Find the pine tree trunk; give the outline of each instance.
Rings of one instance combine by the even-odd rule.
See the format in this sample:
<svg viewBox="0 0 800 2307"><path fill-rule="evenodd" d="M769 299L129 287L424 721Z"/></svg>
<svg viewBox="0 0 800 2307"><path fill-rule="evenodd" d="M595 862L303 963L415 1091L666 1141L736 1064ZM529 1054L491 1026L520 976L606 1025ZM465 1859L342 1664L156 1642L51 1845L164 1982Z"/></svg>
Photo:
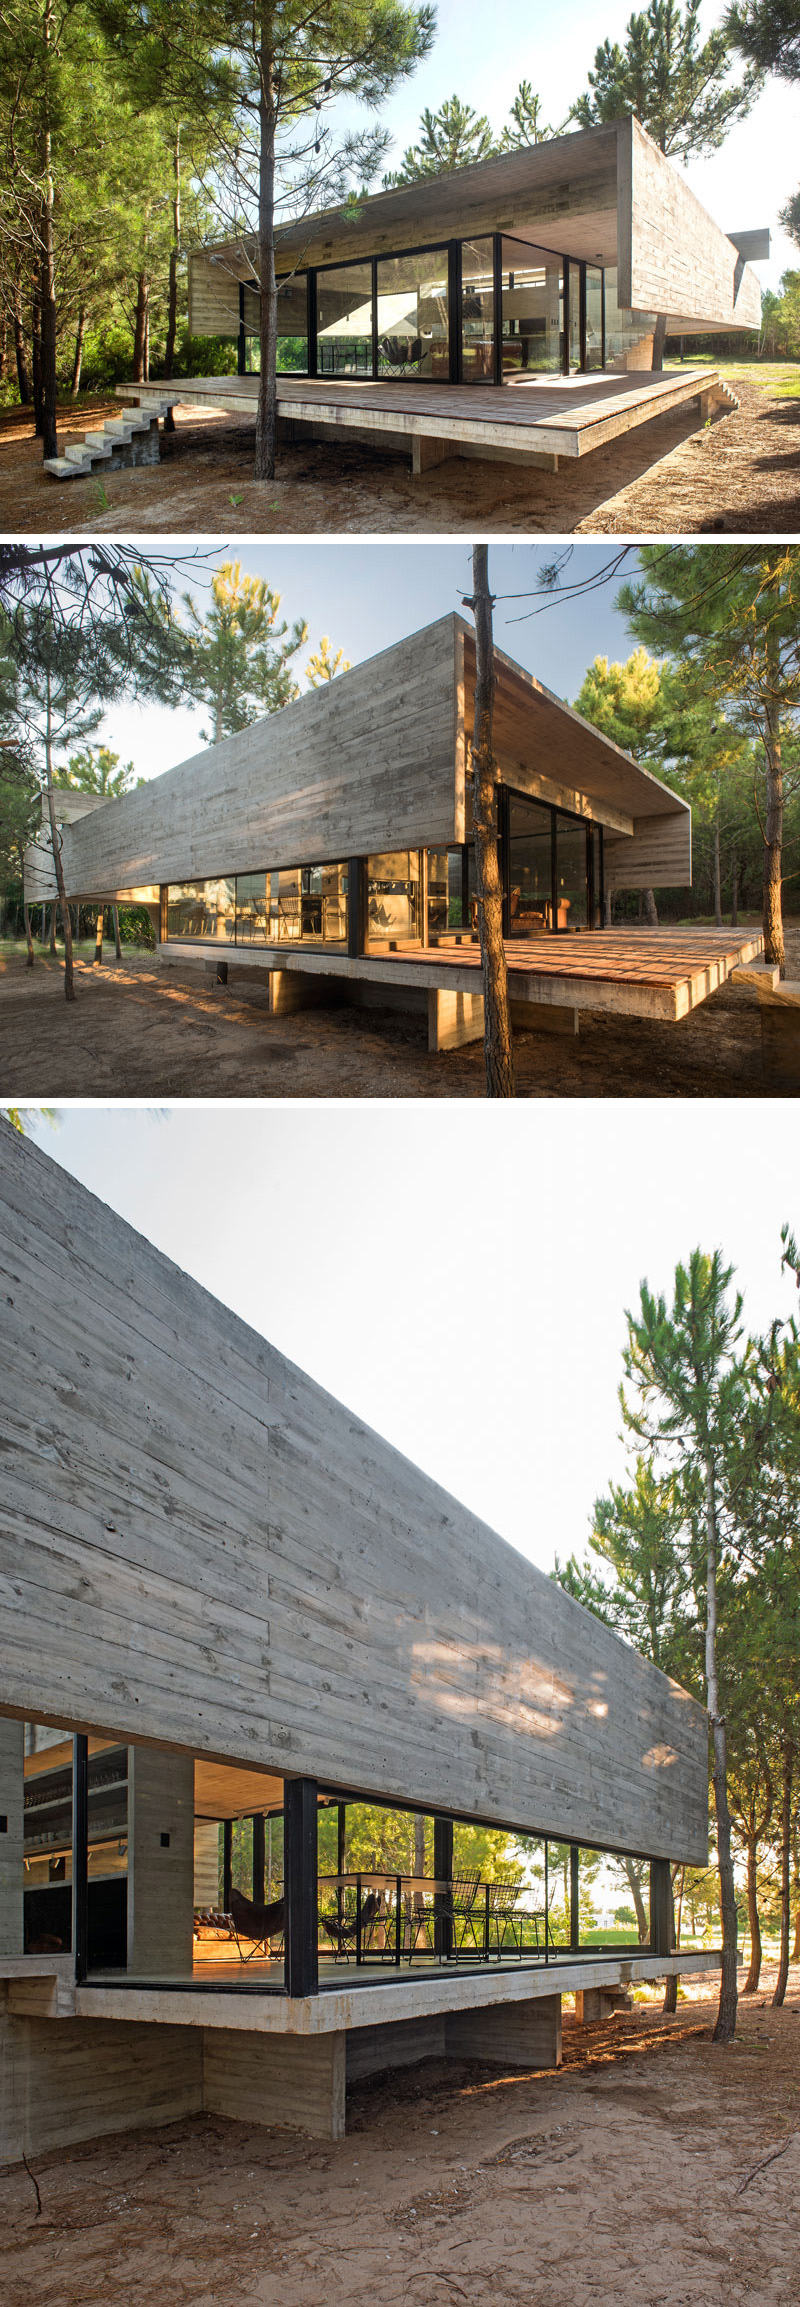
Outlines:
<svg viewBox="0 0 800 2307"><path fill-rule="evenodd" d="M731 926L738 926L738 899L739 865L738 855L735 848L732 854L731 872L732 880L731 909Z"/></svg>
<svg viewBox="0 0 800 2307"><path fill-rule="evenodd" d="M747 1994L755 1993L759 1985L762 1961L762 1944L757 1889L757 1851L754 1837L747 1836L747 1884L748 1922L750 1942L750 1959L747 1978L742 1993Z"/></svg>
<svg viewBox="0 0 800 2307"><path fill-rule="evenodd" d="M792 1798L795 1756L794 1741L789 1731L785 1730L781 1738L782 1774L780 1860L780 1946L777 1981L772 1999L773 2007L781 2007L785 1999L789 1967L791 1909L790 1866L792 1831Z"/></svg>
<svg viewBox="0 0 800 2307"><path fill-rule="evenodd" d="M476 642L476 670L472 748L473 826L476 864L477 898L485 1014L484 1042L487 1096L514 1097L515 1089L505 947L503 941L502 894L497 841L497 778L492 746L495 679L491 598L488 577L488 546L473 545L473 606Z"/></svg>
<svg viewBox="0 0 800 2307"><path fill-rule="evenodd" d="M8 317L6 307L4 306L0 315L0 382L5 382L8 374Z"/></svg>
<svg viewBox="0 0 800 2307"><path fill-rule="evenodd" d="M261 78L258 239L258 271L260 287L260 369L257 414L254 476L257 481L272 481L275 476L277 413L276 363L277 359L277 298L274 243L275 144L277 120L273 68L269 34L270 8L262 0L260 60Z"/></svg>
<svg viewBox="0 0 800 2307"><path fill-rule="evenodd" d="M64 930L65 958L65 998L69 1003L75 1000L71 919L64 881L60 839L56 820L52 768L52 739L50 685L49 673L46 677L47 707L47 720L45 740L45 754L46 784L50 833L55 875Z"/></svg>
<svg viewBox="0 0 800 2307"><path fill-rule="evenodd" d="M49 946L49 952L55 956L57 952L56 933L57 908L54 901L50 909Z"/></svg>
<svg viewBox="0 0 800 2307"><path fill-rule="evenodd" d="M665 1981L663 2004L663 2012L668 2015L673 2015L677 2012L678 2002L679 1975L675 1974L667 1977ZM671 1951L675 1951L676 1941L674 1886L671 1878L670 1885L670 1919L669 1942Z"/></svg>
<svg viewBox="0 0 800 2307"><path fill-rule="evenodd" d="M719 802L718 799L714 822L713 853L713 888L715 919L715 925L718 929L722 929L721 874Z"/></svg>
<svg viewBox="0 0 800 2307"><path fill-rule="evenodd" d="M46 194L43 213L43 256L41 282L41 346L43 459L58 457L57 416L57 322L55 272L54 189L50 127L48 123L45 139L45 174ZM48 28L50 12L48 7Z"/></svg>
<svg viewBox="0 0 800 2307"><path fill-rule="evenodd" d="M723 1942L720 1999L713 2040L727 2043L735 2038L738 1994L737 1969L737 1945L738 1925L731 1846L731 1832L727 1785L727 1738L724 1718L720 1715L716 1651L717 1621L717 1560L718 1546L715 1472L710 1454L705 1461L707 1569L706 1658L707 1700L713 1744L713 1774Z"/></svg>
<svg viewBox="0 0 800 2307"><path fill-rule="evenodd" d="M647 1946L649 1939L649 1924L647 1912L642 1895L641 1886L633 1861L625 1859L622 1863L633 1901L636 1918L639 1942L640 1946Z"/></svg>
<svg viewBox="0 0 800 2307"><path fill-rule="evenodd" d="M149 281L145 271L140 271L137 280L137 296L134 331L133 370L133 382L140 383L145 382L146 339L147 335L147 321L149 301Z"/></svg>
<svg viewBox="0 0 800 2307"><path fill-rule="evenodd" d="M658 927L659 923L656 902L652 888L646 890L642 893L644 917L649 927Z"/></svg>
<svg viewBox="0 0 800 2307"><path fill-rule="evenodd" d="M80 388L83 351L85 337L87 314L86 305L80 304L76 334L71 383L71 395L73 399L77 398Z"/></svg>
<svg viewBox="0 0 800 2307"><path fill-rule="evenodd" d="M93 965L102 965L103 953L104 909L101 905L97 911L95 952L93 959Z"/></svg>
<svg viewBox="0 0 800 2307"><path fill-rule="evenodd" d="M779 705L777 694L773 693L767 702L765 739L766 773L765 846L763 900L763 929L766 961L778 966L782 980L786 973L781 894L783 811L783 784ZM779 644L777 636L770 627L767 642L768 653L777 689Z"/></svg>
<svg viewBox="0 0 800 2307"><path fill-rule="evenodd" d="M660 372L663 367L663 358L666 333L666 314L657 314L655 321L651 367L652 372Z"/></svg>
<svg viewBox="0 0 800 2307"><path fill-rule="evenodd" d="M37 264L32 301L32 330L31 349L32 371L32 396L36 437L43 437L44 423L42 377L41 330L41 297L39 281L39 268Z"/></svg>
<svg viewBox="0 0 800 2307"><path fill-rule="evenodd" d="M33 967L35 958L28 903L24 899L23 906L23 913L27 950L27 967Z"/></svg>
<svg viewBox="0 0 800 2307"><path fill-rule="evenodd" d="M181 124L177 123L173 156L174 187L173 192L173 240L169 262L168 315L165 354L165 378L171 378L174 364L177 333L178 285L178 265L180 253L181 223ZM164 430L175 431L174 411L169 407L164 420Z"/></svg>
<svg viewBox="0 0 800 2307"><path fill-rule="evenodd" d="M119 919L119 909L117 903L112 904L112 915L115 945L115 957L117 961L121 960L122 954Z"/></svg>
<svg viewBox="0 0 800 2307"><path fill-rule="evenodd" d="M27 362L27 351L23 320L21 282L17 277L14 289L13 323L15 352L19 393L22 406L28 405L31 400L31 385Z"/></svg>

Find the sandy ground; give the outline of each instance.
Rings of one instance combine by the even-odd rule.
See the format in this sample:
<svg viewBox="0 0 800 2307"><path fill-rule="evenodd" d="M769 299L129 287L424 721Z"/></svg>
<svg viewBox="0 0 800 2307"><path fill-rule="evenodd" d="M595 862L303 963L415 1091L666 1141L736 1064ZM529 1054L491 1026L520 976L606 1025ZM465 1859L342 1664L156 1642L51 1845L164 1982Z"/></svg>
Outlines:
<svg viewBox="0 0 800 2307"><path fill-rule="evenodd" d="M785 2008L773 2011L766 1992L742 2002L736 2042L724 2048L712 2044L713 2004L691 1998L667 2021L654 2003L588 2029L564 2019L564 2068L557 2074L499 2073L484 2066L431 2063L359 2085L348 2104L348 2137L336 2147L216 2118L198 2118L34 2159L42 2213L24 2168L0 2177L0 2290L6 2307L143 2307L146 2301L185 2307L444 2307L787 2307L797 2307L800 2284L800 1972L793 1970Z"/></svg>
<svg viewBox="0 0 800 2307"><path fill-rule="evenodd" d="M480 1042L440 1057L428 1055L426 1018L421 1014L333 1006L270 1018L264 989L240 984L224 989L193 967L164 969L143 953L97 968L81 958L76 969L76 1002L65 1004L62 963L38 955L33 970L26 968L24 946L0 946L0 1098L50 1102L64 1097L265 1098L470 1098L484 1095L484 1060ZM525 1097L763 1097L758 999L749 989L724 988L679 1025L585 1014L576 1040L535 1030L515 1036L518 1094ZM799 925L787 932L788 975L800 978Z"/></svg>
<svg viewBox="0 0 800 2307"><path fill-rule="evenodd" d="M503 464L451 461L413 482L407 459L364 448L303 443L281 449L276 483L261 487L252 482L253 424L234 417L177 411L175 434L162 436L162 464L59 484L43 472L29 417L16 409L0 414L0 530L39 534L46 531L254 533L535 533L693 534L708 526L731 533L795 534L800 528L800 400L761 376L733 379L741 408L698 429L697 408L653 421L553 476ZM82 400L79 414L68 404L62 413L60 447L119 410L113 395ZM785 384L797 383L798 371L786 368Z"/></svg>

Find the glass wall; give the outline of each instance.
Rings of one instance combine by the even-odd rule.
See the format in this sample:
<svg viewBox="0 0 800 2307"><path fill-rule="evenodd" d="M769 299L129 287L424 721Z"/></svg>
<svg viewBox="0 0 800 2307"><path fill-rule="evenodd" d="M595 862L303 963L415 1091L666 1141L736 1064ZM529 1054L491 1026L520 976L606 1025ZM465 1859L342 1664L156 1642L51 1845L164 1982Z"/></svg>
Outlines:
<svg viewBox="0 0 800 2307"><path fill-rule="evenodd" d="M296 941L340 945L348 940L348 875L345 861L330 864L284 868L217 881L170 886L167 893L167 938L190 940L221 940L244 947ZM226 892L224 908L220 892Z"/></svg>
<svg viewBox="0 0 800 2307"><path fill-rule="evenodd" d="M568 367L570 371L580 371L582 364L581 297L581 265L575 261L571 261L569 267L568 310Z"/></svg>
<svg viewBox="0 0 800 2307"><path fill-rule="evenodd" d="M427 906L427 925L428 943L435 944L469 931L468 904L465 898L464 853L461 848L429 850L427 856L428 889Z"/></svg>
<svg viewBox="0 0 800 2307"><path fill-rule="evenodd" d="M604 364L603 349L603 272L598 268L587 265L585 269L586 292L585 364L587 371L601 370Z"/></svg>
<svg viewBox="0 0 800 2307"><path fill-rule="evenodd" d="M24 1951L31 1954L70 1951L72 1942L72 1739L61 1733L30 1723L25 1726L23 1878ZM128 1747L93 1736L89 1741L88 1772L88 1951L90 1964L124 1964L126 1957L128 1834Z"/></svg>
<svg viewBox="0 0 800 2307"><path fill-rule="evenodd" d="M412 376L447 381L450 373L448 269L447 248L377 261L378 371L379 376Z"/></svg>
<svg viewBox="0 0 800 2307"><path fill-rule="evenodd" d="M619 371L626 369L651 369L652 339L656 318L655 314L647 312L634 313L619 307L617 301L617 267L605 271L605 367Z"/></svg>
<svg viewBox="0 0 800 2307"><path fill-rule="evenodd" d="M369 261L355 265L322 270L317 273L317 367L319 375L335 375L372 374L372 265Z"/></svg>
<svg viewBox="0 0 800 2307"><path fill-rule="evenodd" d="M233 941L235 928L235 882L233 878L220 878L169 886L167 893L167 937L171 939L213 939L222 944Z"/></svg>
<svg viewBox="0 0 800 2307"><path fill-rule="evenodd" d="M587 875L587 829L584 824L571 820L557 812L556 849L557 866L556 877L556 925L559 930L574 930L587 927L589 921Z"/></svg>
<svg viewBox="0 0 800 2307"><path fill-rule="evenodd" d="M420 854L417 850L371 855L367 861L367 940L370 947L380 944L390 947L421 942L422 924Z"/></svg>
<svg viewBox="0 0 800 2307"><path fill-rule="evenodd" d="M592 824L589 833L590 889L591 897L591 916L593 928L602 928L604 921L604 895L603 872L602 827Z"/></svg>
<svg viewBox="0 0 800 2307"><path fill-rule="evenodd" d="M509 807L508 931L510 936L528 938L544 934L553 927L553 855L552 810L547 806L512 798Z"/></svg>
<svg viewBox="0 0 800 2307"><path fill-rule="evenodd" d="M479 241L462 243L461 328L462 377L464 382L491 383L494 379L495 346L494 301L494 245L491 237Z"/></svg>
<svg viewBox="0 0 800 2307"><path fill-rule="evenodd" d="M277 368L280 373L308 373L308 281L306 275L296 275L278 285L277 306Z"/></svg>
<svg viewBox="0 0 800 2307"><path fill-rule="evenodd" d="M511 238L502 237L502 358L503 382L520 373L559 372L562 367L563 296L563 265L560 257Z"/></svg>

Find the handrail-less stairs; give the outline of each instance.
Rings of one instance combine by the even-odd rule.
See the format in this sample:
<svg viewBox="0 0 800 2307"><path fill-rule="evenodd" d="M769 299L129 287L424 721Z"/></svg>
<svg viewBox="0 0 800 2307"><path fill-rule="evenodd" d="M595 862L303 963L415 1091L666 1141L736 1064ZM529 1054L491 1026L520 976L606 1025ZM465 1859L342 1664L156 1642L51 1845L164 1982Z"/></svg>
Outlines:
<svg viewBox="0 0 800 2307"><path fill-rule="evenodd" d="M44 469L56 479L65 480L89 475L96 466L158 461L158 424L180 397L176 392L165 397L149 398L145 406L135 407L106 419L102 427L88 431L83 442L67 445L63 456L44 460Z"/></svg>

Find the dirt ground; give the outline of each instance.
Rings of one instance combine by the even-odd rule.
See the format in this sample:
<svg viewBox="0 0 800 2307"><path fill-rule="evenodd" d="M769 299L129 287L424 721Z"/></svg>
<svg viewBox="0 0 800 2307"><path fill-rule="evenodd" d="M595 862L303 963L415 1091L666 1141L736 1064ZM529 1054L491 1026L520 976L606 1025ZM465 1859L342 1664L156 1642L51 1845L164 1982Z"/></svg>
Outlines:
<svg viewBox="0 0 800 2307"><path fill-rule="evenodd" d="M162 437L162 463L61 484L45 474L29 416L13 409L0 413L0 530L39 535L49 530L100 533L199 532L211 535L341 533L509 534L514 533L697 534L707 527L732 533L793 534L800 530L800 401L797 370L786 368L779 380L749 373L732 377L741 407L698 430L697 410L686 409L647 424L553 476L504 464L451 461L414 482L407 459L363 447L301 443L280 450L277 482L263 487L251 481L254 425L231 416L176 412L176 431ZM112 394L62 410L60 448L119 409Z"/></svg>
<svg viewBox="0 0 800 2307"><path fill-rule="evenodd" d="M710 2041L715 2005L692 1997L667 2021L654 2002L587 2029L565 2018L563 2070L542 2075L432 2062L360 2084L348 2104L348 2137L336 2146L208 2116L51 2154L0 2178L0 2287L5 2307L162 2307L322 2307L326 2300L353 2307L635 2307L796 2307L800 2289L800 1974L795 1969L784 2009L770 2008L771 1974L758 1996L741 2002L736 2043L719 2048Z"/></svg>
<svg viewBox="0 0 800 2307"><path fill-rule="evenodd" d="M0 1097L52 1103L60 1098L470 1098L484 1095L484 1059L480 1042L443 1056L429 1056L425 1014L333 1006L271 1018L264 989L247 982L221 987L194 966L164 968L141 952L96 968L86 959L77 960L75 1005L63 1000L63 963L38 954L33 970L27 969L24 946L0 946ZM754 991L725 987L679 1025L583 1013L577 1039L535 1030L515 1034L518 1095L525 1097L763 1097L759 1009ZM787 930L787 973L800 978L800 930Z"/></svg>

